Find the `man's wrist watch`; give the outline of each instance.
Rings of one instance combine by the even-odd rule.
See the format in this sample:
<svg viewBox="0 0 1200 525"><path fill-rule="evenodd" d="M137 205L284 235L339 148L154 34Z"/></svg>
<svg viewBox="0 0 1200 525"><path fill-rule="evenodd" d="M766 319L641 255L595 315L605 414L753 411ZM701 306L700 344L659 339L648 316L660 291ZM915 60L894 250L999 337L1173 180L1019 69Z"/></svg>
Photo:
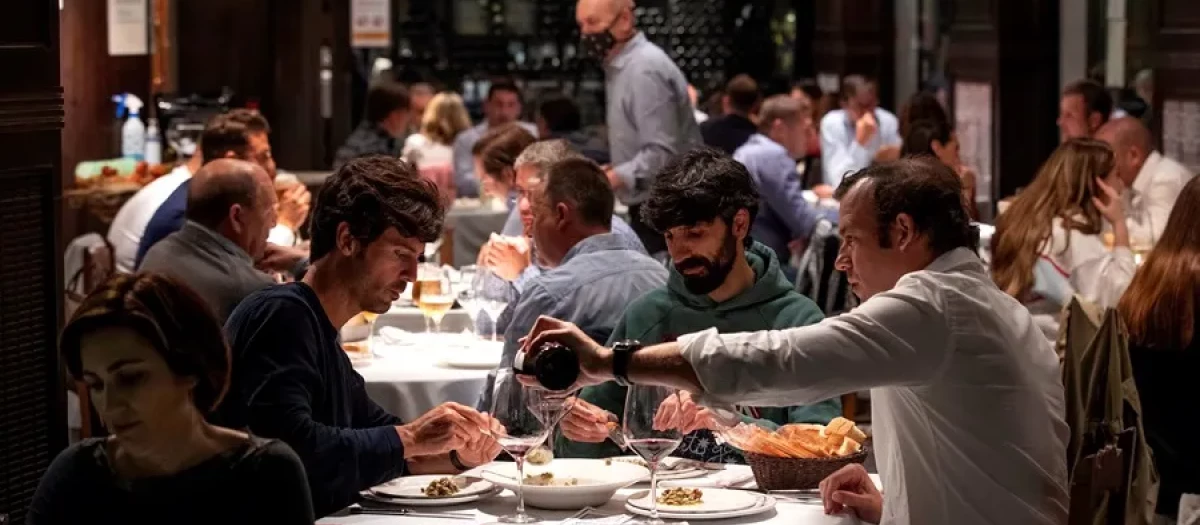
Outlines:
<svg viewBox="0 0 1200 525"><path fill-rule="evenodd" d="M469 470L472 468L462 462L457 450L451 450L449 454L449 460L454 468L461 472Z"/></svg>
<svg viewBox="0 0 1200 525"><path fill-rule="evenodd" d="M633 353L643 348L643 344L635 340L623 340L612 345L613 357L612 355L613 365L612 372L615 381L622 386L630 386L631 382L628 378L628 367Z"/></svg>

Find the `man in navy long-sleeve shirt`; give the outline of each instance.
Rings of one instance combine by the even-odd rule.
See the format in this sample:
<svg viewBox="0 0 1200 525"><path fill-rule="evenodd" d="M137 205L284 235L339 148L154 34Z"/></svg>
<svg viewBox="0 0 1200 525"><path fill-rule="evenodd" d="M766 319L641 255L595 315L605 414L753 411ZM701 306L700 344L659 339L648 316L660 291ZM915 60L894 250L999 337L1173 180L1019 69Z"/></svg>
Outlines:
<svg viewBox="0 0 1200 525"><path fill-rule="evenodd" d="M426 243L441 236L443 213L436 188L407 164L386 156L370 156L350 161L326 181L312 212L312 263L302 282L272 287L248 296L232 313L225 327L235 361L230 391L217 417L220 423L286 442L297 452L306 467L316 516L325 516L355 501L360 491L405 474L456 473L493 460L500 450L490 431L500 430L495 420L458 404L445 403L408 424L388 413L367 397L362 377L354 371L340 344L337 329L361 311L384 313L416 276L417 260Z"/></svg>
<svg viewBox="0 0 1200 525"><path fill-rule="evenodd" d="M796 240L806 241L820 218L836 219L836 212L819 210L804 199L802 185L796 173L796 159L804 154L812 126L811 114L804 103L785 95L778 95L769 98L763 103L759 114L760 118L759 131L734 153L733 158L745 165L755 181L761 200L760 210L752 228L753 238L774 249L781 262L790 259L789 242Z"/></svg>

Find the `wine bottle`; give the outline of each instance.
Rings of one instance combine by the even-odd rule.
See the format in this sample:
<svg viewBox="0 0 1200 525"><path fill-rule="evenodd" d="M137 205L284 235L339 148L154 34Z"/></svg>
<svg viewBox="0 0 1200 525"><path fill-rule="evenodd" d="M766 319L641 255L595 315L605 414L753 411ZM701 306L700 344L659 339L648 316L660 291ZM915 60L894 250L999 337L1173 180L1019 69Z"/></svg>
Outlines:
<svg viewBox="0 0 1200 525"><path fill-rule="evenodd" d="M514 359L513 368L517 373L535 377L544 388L556 391L562 391L571 387L579 377L579 360L574 351L564 345L554 342L546 342L539 345L536 355L530 356L524 352L519 352Z"/></svg>

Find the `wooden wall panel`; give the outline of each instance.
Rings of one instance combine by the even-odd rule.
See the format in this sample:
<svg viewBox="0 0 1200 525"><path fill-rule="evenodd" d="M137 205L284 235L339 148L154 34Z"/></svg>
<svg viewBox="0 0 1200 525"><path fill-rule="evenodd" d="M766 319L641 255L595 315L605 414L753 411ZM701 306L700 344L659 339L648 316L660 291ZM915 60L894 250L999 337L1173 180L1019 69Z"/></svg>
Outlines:
<svg viewBox="0 0 1200 525"><path fill-rule="evenodd" d="M64 446L67 436L63 385L55 349L57 331L61 321L62 266L57 225L62 184L60 144L64 110L59 68L59 4L54 0L12 2L0 19L0 68L12 74L0 75L0 224L4 224L4 235L0 235L0 434L0 522L23 523L32 494L49 463Z"/></svg>
<svg viewBox="0 0 1200 525"><path fill-rule="evenodd" d="M890 0L815 0L814 10L815 26L813 44L813 62L817 73L835 73L841 76L852 74L862 74L878 79L881 106L894 110L892 106L895 74L894 35L894 3Z"/></svg>
<svg viewBox="0 0 1200 525"><path fill-rule="evenodd" d="M1152 53L1155 70L1155 92L1153 109L1155 113L1155 134L1159 137L1164 153L1195 169L1200 168L1200 139L1193 131L1200 128L1200 3L1193 0L1157 0L1154 5L1156 18ZM1192 129L1193 133L1186 133L1185 129Z"/></svg>

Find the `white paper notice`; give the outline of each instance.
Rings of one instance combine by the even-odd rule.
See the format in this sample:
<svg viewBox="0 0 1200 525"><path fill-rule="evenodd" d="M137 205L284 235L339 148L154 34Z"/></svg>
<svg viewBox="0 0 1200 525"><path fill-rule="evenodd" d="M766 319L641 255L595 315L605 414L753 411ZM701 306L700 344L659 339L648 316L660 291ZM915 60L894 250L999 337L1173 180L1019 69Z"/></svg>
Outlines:
<svg viewBox="0 0 1200 525"><path fill-rule="evenodd" d="M389 48L391 44L390 0L351 0L351 45L355 48Z"/></svg>
<svg viewBox="0 0 1200 525"><path fill-rule="evenodd" d="M108 51L111 56L126 56L147 55L149 51L148 38L148 0L108 0L107 7Z"/></svg>

